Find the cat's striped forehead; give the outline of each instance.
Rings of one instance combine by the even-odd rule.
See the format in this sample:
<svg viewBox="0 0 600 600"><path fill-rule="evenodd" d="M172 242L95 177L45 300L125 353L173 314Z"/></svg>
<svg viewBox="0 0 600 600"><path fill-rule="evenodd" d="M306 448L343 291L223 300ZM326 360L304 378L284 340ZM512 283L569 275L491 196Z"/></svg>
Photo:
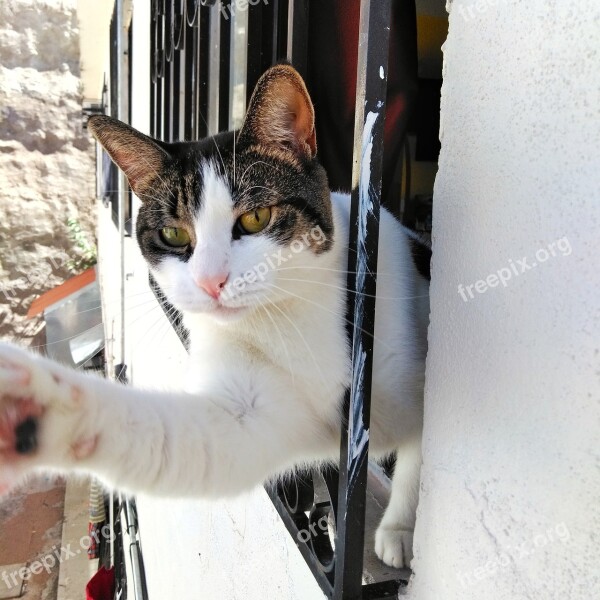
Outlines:
<svg viewBox="0 0 600 600"><path fill-rule="evenodd" d="M144 201L139 213L137 224L138 239L146 257L154 262L165 249L152 242L152 233L166 226L182 227L189 231L194 245L211 235L222 235L226 230L232 240L237 238L235 223L244 213L263 207L271 207L272 214L271 221L265 230L258 235L265 235L278 244L286 245L305 236L307 232L319 228L327 239L326 243L311 248L317 254L328 250L331 246L333 229L330 195L324 170L315 162L304 164L291 155L255 145L250 147L234 148L233 134L224 134L200 142L173 145L171 152L173 159L166 166L151 194Z"/></svg>

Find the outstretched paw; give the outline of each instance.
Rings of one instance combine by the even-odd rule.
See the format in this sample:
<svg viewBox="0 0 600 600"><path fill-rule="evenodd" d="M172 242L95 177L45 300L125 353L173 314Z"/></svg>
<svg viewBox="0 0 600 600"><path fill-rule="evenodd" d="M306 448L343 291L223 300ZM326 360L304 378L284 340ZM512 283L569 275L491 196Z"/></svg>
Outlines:
<svg viewBox="0 0 600 600"><path fill-rule="evenodd" d="M83 392L76 382L76 375L64 367L31 354L13 345L2 343L0 347L0 495L17 483L25 472L40 465L61 467L69 457L76 459L93 450L94 440L81 434Z"/></svg>
<svg viewBox="0 0 600 600"><path fill-rule="evenodd" d="M388 527L380 525L376 532L375 539L375 550L378 557L387 565L397 568L409 568L413 555L412 551L413 541L413 530L408 530Z"/></svg>
<svg viewBox="0 0 600 600"><path fill-rule="evenodd" d="M37 449L37 439L38 421L44 411L44 407L34 399L33 373L23 353L10 345L2 344L0 348L0 457L6 462L15 455L24 455L32 453Z"/></svg>

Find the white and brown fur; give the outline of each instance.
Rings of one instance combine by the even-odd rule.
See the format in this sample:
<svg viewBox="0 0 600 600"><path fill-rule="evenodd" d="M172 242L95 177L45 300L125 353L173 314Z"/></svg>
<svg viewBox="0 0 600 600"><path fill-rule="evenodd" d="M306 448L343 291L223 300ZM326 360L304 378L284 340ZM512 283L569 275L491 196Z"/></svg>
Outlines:
<svg viewBox="0 0 600 600"><path fill-rule="evenodd" d="M350 361L345 316L349 197L328 191L326 174L317 161L313 108L302 79L291 66L281 64L269 70L258 83L242 130L194 143L167 144L153 140L108 117L91 118L89 128L128 177L132 188L143 202L137 222L137 239L151 270L171 303L181 311L190 336L190 376L184 393L142 391L76 372L7 344L0 345L0 494L32 471L88 472L120 490L170 496L202 496L216 498L237 494L294 468L338 459L341 403L350 382ZM411 253L414 238L384 209L381 218L370 441L371 457L380 458L397 453L391 501L375 537L376 552L385 563L398 567L410 564L419 479L429 282L416 270ZM272 208L271 222L260 234L244 235L237 227L240 214L266 205ZM287 261L279 266L273 260L265 276L236 290L230 283L281 250ZM178 250L164 245L158 233L162 227L183 227L190 233L191 245ZM199 283L222 272L228 275L221 296L211 297ZM302 238L305 249L291 253L291 243Z"/></svg>

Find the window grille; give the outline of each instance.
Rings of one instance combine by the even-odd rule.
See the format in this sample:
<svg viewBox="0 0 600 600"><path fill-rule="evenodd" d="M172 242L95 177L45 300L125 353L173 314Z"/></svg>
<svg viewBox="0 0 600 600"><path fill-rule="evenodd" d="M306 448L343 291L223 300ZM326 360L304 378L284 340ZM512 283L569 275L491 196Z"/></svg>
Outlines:
<svg viewBox="0 0 600 600"><path fill-rule="evenodd" d="M373 577L363 572L367 494L370 400L382 165L388 62L388 48L392 0L361 0L353 169L348 288L357 291L348 297L348 333L352 349L352 385L345 398L339 469L330 468L310 473L266 491L326 596L336 600L394 598L407 579L407 571L386 570L387 576ZM216 0L153 0L151 4L150 47L151 84L150 89L151 116L150 135L164 141L193 140L237 127L259 76L272 64L288 58L304 77L308 68L308 48L309 0L273 0L246 3L245 9ZM153 279L150 285L185 345L181 322ZM328 531L314 525L321 519L327 519ZM363 169L364 158L370 161L370 169Z"/></svg>

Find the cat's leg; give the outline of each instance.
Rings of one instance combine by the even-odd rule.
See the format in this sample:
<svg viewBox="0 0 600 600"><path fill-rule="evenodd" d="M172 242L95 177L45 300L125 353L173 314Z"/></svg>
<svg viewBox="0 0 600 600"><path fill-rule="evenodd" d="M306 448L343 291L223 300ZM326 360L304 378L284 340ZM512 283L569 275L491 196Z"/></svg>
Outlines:
<svg viewBox="0 0 600 600"><path fill-rule="evenodd" d="M375 550L380 559L385 563L396 568L409 566L413 556L412 549L414 527L415 523L419 489L419 478L422 459L421 450L421 434L405 442L398 450L392 483L392 491L390 501L375 535Z"/></svg>
<svg viewBox="0 0 600 600"><path fill-rule="evenodd" d="M294 397L291 385L279 371L255 364L236 364L226 380L216 381L201 395L143 391L75 371L7 344L0 344L0 493L15 484L27 473L36 470L48 470L66 473L76 471L95 474L107 484L125 491L177 496L192 495L216 497L235 494L259 484L268 477L302 461L334 457L339 450L339 437L334 426L324 424L306 402Z"/></svg>

